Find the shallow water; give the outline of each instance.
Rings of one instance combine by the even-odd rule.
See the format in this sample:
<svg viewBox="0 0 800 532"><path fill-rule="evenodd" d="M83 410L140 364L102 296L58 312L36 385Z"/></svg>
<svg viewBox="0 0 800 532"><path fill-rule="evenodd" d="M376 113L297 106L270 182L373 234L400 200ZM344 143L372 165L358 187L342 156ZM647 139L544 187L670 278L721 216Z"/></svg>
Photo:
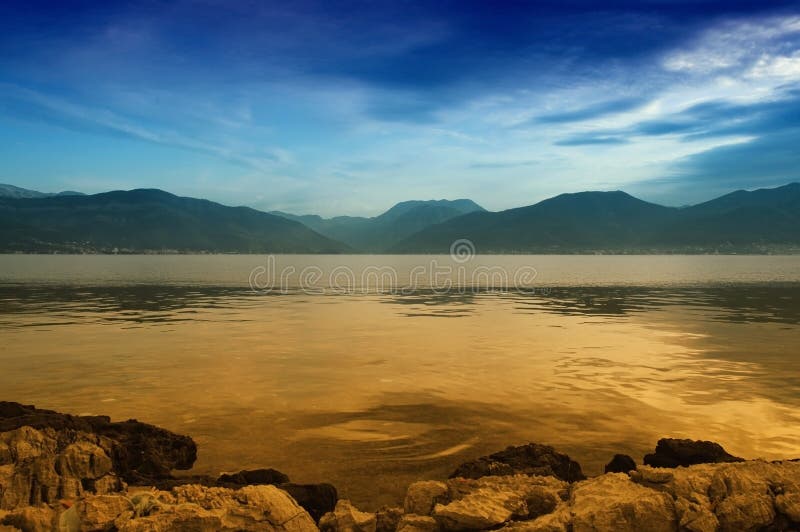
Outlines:
<svg viewBox="0 0 800 532"><path fill-rule="evenodd" d="M510 445L533 441L557 446L595 475L615 452L624 452L640 459L663 435L718 440L734 455L783 459L800 455L800 257L627 257L548 256L476 257L466 265L467 285L479 265L499 266L511 274L524 266L537 273L525 286L445 288L435 283L429 261L453 269L445 277L458 282L461 265L446 257L332 256L277 256L276 271L296 267L284 290L251 290L252 269L265 265L265 256L0 256L0 387L3 398L66 412L108 414L115 418L133 417L190 435L199 443L198 474L257 467L276 467L298 482L329 481L364 508L398 501L406 485L415 479L446 477L460 462ZM371 266L394 267L398 286L383 286L375 276L366 281L361 272ZM354 272L355 284L331 291L329 272L344 265ZM298 273L316 264L323 273L320 282L304 285ZM413 268L421 264L428 272L411 283Z"/></svg>

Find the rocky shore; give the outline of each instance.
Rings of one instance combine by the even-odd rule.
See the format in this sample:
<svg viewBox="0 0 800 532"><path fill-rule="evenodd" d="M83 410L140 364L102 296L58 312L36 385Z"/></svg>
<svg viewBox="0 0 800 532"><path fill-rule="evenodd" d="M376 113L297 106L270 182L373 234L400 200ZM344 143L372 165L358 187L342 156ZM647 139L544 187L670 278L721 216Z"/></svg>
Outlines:
<svg viewBox="0 0 800 532"><path fill-rule="evenodd" d="M625 454L612 457L603 475L586 479L578 463L549 446L532 443L507 449L460 465L447 480L417 481L408 487L404 500L373 513L361 511L340 498L331 484L296 484L278 470L266 469L212 477L174 477L173 471L191 469L198 451L192 439L134 420L115 422L103 416L72 416L16 403L0 402L0 531L202 531L235 530L362 532L441 532L474 530L543 531L783 531L800 530L800 460L770 462L733 457L717 443L663 438L641 464Z"/></svg>

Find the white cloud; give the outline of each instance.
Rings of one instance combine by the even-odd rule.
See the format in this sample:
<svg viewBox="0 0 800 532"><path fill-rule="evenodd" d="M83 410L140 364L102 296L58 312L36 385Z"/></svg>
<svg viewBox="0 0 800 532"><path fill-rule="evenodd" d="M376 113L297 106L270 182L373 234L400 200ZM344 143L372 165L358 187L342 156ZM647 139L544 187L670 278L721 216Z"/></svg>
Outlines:
<svg viewBox="0 0 800 532"><path fill-rule="evenodd" d="M795 34L800 34L800 17L771 17L766 19L747 21L730 21L709 29L702 33L688 48L669 52L662 60L662 67L668 71L703 75L717 73L727 70L746 70L756 63L764 56L774 54L777 47L786 45L789 38Z"/></svg>
<svg viewBox="0 0 800 532"><path fill-rule="evenodd" d="M763 54L747 74L747 77L758 79L759 78L781 78L782 80L793 79L800 79L800 49L789 56L775 56L767 54Z"/></svg>

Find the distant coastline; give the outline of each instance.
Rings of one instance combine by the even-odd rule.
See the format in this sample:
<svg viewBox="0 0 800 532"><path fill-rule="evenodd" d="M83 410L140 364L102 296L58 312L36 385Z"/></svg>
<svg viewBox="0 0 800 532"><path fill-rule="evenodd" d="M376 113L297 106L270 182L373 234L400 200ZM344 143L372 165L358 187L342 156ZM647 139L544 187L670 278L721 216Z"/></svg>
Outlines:
<svg viewBox="0 0 800 532"><path fill-rule="evenodd" d="M469 199L401 202L379 216L368 218L343 216L325 219L315 215L293 215L280 212L263 212L247 207L231 207L201 199L180 197L158 189L141 189L86 195L72 193L46 194L13 187L13 194L1 194L11 186L0 186L0 253L139 254L361 254L448 255L459 242L473 255L573 254L586 255L671 255L742 254L767 255L800 253L800 183L793 183L776 188L734 192L701 204L679 208L661 206L641 200L621 191L567 193L524 207L491 213Z"/></svg>

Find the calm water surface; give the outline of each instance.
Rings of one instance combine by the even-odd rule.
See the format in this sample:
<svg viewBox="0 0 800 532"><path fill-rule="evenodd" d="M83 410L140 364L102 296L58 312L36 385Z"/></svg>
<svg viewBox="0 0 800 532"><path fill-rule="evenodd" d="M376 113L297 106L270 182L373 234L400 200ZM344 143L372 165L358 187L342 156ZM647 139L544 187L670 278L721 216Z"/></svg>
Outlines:
<svg viewBox="0 0 800 532"><path fill-rule="evenodd" d="M522 290L432 290L430 274L410 291L382 291L359 285L343 293L301 290L297 279L290 279L287 291L252 291L247 283L253 268L266 264L263 256L0 256L0 387L2 398L62 411L138 418L194 437L201 450L194 472L209 473L258 467L276 467L298 482L330 481L362 507L399 501L406 485L415 479L446 477L459 462L511 445L532 441L554 445L578 460L589 474L597 474L612 455L620 451L640 458L663 436L718 440L732 453L747 457L800 457L800 257L478 256L467 267L535 268L536 278ZM371 266L393 267L402 285L419 265L462 267L447 257L335 256L277 256L276 268L318 266L325 275L343 265L357 272Z"/></svg>

